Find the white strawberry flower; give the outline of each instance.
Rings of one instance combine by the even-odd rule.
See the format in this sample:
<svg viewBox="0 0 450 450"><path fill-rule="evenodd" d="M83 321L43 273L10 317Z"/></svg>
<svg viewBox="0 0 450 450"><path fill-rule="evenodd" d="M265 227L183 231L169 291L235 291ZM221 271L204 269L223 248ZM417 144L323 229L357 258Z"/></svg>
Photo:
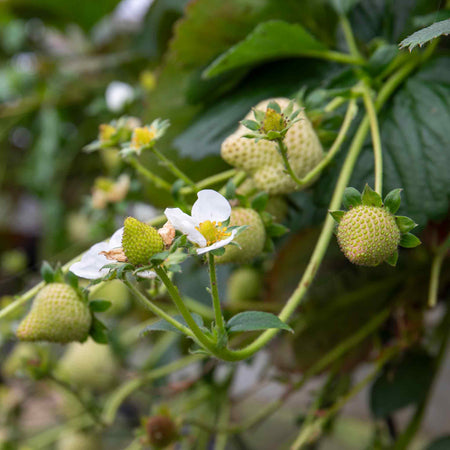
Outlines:
<svg viewBox="0 0 450 450"><path fill-rule="evenodd" d="M232 242L237 232L237 229L229 230L221 224L230 218L231 210L231 206L227 199L214 190L206 189L197 193L198 199L194 204L191 211L191 215L186 214L178 208L166 208L165 215L174 228L186 235L188 240L198 246L197 250L197 254L203 254L216 249L223 247Z"/></svg>
<svg viewBox="0 0 450 450"><path fill-rule="evenodd" d="M122 239L124 228L122 227L114 233L108 242L104 241L93 245L88 251L83 254L81 260L71 265L69 270L77 276L81 278L93 280L100 278L108 274L109 269L103 267L108 264L119 261L124 262L124 256L122 248ZM147 270L136 273L139 277L152 279L156 277L156 273L153 271ZM114 256L118 257L116 260Z"/></svg>

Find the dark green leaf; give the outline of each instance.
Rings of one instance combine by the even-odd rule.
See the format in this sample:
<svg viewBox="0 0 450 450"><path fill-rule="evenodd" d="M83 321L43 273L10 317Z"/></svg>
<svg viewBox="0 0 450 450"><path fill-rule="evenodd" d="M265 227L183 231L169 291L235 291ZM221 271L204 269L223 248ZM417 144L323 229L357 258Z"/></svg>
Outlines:
<svg viewBox="0 0 450 450"><path fill-rule="evenodd" d="M406 233L401 236L400 243L399 245L406 248L413 248L421 244L421 243L420 239L416 236L410 233Z"/></svg>
<svg viewBox="0 0 450 450"><path fill-rule="evenodd" d="M95 317L94 316L92 323L90 331L90 335L93 339L95 341L98 343L103 344L108 344L107 328L102 322Z"/></svg>
<svg viewBox="0 0 450 450"><path fill-rule="evenodd" d="M396 251L388 258L387 258L385 262L390 265L394 267L396 266L398 259L398 251Z"/></svg>
<svg viewBox="0 0 450 450"><path fill-rule="evenodd" d="M50 283L54 282L55 274L54 270L53 269L50 264L46 261L45 260L42 264L41 269L41 275L44 280L46 283Z"/></svg>
<svg viewBox="0 0 450 450"><path fill-rule="evenodd" d="M286 22L273 20L263 23L257 26L254 31L249 34L246 39L242 41L221 55L205 70L204 75L207 77L212 77L234 68L258 64L268 60L279 59L284 57L303 56L315 56L319 53L326 50L326 46L312 36L300 24L290 24Z"/></svg>
<svg viewBox="0 0 450 450"><path fill-rule="evenodd" d="M246 311L233 316L227 323L227 328L229 332L237 332L273 329L273 328L286 330L292 332L292 329L275 315L270 313L259 311Z"/></svg>
<svg viewBox="0 0 450 450"><path fill-rule="evenodd" d="M110 308L112 304L110 301L104 300L94 300L89 303L89 308L94 312L103 312Z"/></svg>
<svg viewBox="0 0 450 450"><path fill-rule="evenodd" d="M401 202L401 196L402 188L397 188L399 189L395 189L388 193L384 200L384 205L388 211L389 211L393 214L395 214L398 210L400 206Z"/></svg>
<svg viewBox="0 0 450 450"><path fill-rule="evenodd" d="M342 211L338 210L336 211L329 211L329 212L333 218L337 223L341 223L340 222L342 218L345 214L345 211Z"/></svg>
<svg viewBox="0 0 450 450"><path fill-rule="evenodd" d="M417 46L421 46L438 37L444 35L450 34L450 18L433 24L412 34L405 39L399 44L400 48L408 47L409 51L411 51Z"/></svg>
<svg viewBox="0 0 450 450"><path fill-rule="evenodd" d="M343 199L343 204L344 208L349 209L356 207L362 204L361 195L361 193L356 189L352 187L347 187L344 192Z"/></svg>
<svg viewBox="0 0 450 450"><path fill-rule="evenodd" d="M450 435L448 436L441 437L436 440L435 440L427 446L425 450L449 450L450 448Z"/></svg>
<svg viewBox="0 0 450 450"><path fill-rule="evenodd" d="M265 192L261 192L258 194L252 199L251 204L251 208L259 212L264 210L266 208L268 200L269 200L269 195Z"/></svg>
<svg viewBox="0 0 450 450"><path fill-rule="evenodd" d="M412 404L419 404L425 397L428 391L433 375L433 359L428 355L424 353L409 353L404 358L397 367L388 367L385 371L375 382L372 388L370 402L372 412L376 418L384 418L402 408Z"/></svg>
<svg viewBox="0 0 450 450"><path fill-rule="evenodd" d="M404 216L396 216L395 218L397 225L402 233L407 233L416 227L417 225L411 218Z"/></svg>
<svg viewBox="0 0 450 450"><path fill-rule="evenodd" d="M370 206L381 207L383 203L381 198L379 194L372 189L367 183L362 194L361 198L363 205Z"/></svg>
<svg viewBox="0 0 450 450"><path fill-rule="evenodd" d="M279 237L289 232L289 229L285 226L281 224L276 223L272 223L266 227L266 231L269 237Z"/></svg>
<svg viewBox="0 0 450 450"><path fill-rule="evenodd" d="M146 327L141 331L140 335L144 336L153 331L165 331L174 332L182 334L178 329L164 319L162 319ZM203 320L201 316L195 313L191 313L194 321L199 327L203 327ZM185 320L181 315L177 315L172 317L183 326L188 326Z"/></svg>

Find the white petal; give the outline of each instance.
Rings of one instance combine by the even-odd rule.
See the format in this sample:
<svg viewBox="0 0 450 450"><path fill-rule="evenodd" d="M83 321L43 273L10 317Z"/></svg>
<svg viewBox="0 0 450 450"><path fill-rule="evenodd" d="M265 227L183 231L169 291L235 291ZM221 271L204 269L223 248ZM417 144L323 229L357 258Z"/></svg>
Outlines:
<svg viewBox="0 0 450 450"><path fill-rule="evenodd" d="M231 211L231 206L227 199L214 190L206 189L198 192L198 199L194 204L191 211L192 217L195 221L198 224L207 220L219 222L225 221L230 217Z"/></svg>
<svg viewBox="0 0 450 450"><path fill-rule="evenodd" d="M180 231L187 236L190 241L204 248L207 242L203 235L195 228L197 224L194 221L191 216L187 215L178 208L166 208L165 213L166 217L176 230Z"/></svg>
<svg viewBox="0 0 450 450"><path fill-rule="evenodd" d="M203 254L215 249L217 249L225 246L229 244L234 238L237 231L238 230L232 230L231 235L225 239L218 241L210 246L197 249L197 254Z"/></svg>
<svg viewBox="0 0 450 450"><path fill-rule="evenodd" d="M121 248L122 246L122 238L124 230L124 227L118 229L112 236L109 241L109 249Z"/></svg>
<svg viewBox="0 0 450 450"><path fill-rule="evenodd" d="M136 273L136 276L143 278L149 279L153 279L157 276L155 272L150 270L146 270L148 271L143 271Z"/></svg>
<svg viewBox="0 0 450 450"><path fill-rule="evenodd" d="M90 279L95 279L99 278L107 273L107 269L100 269L109 262L105 256L99 254L100 251L109 251L109 245L103 241L91 247L82 257L80 261L73 264L69 270L77 276L81 278Z"/></svg>
<svg viewBox="0 0 450 450"><path fill-rule="evenodd" d="M107 106L111 111L116 112L122 110L127 103L131 102L134 98L134 89L129 84L118 81L112 81L108 86L105 93L105 98Z"/></svg>

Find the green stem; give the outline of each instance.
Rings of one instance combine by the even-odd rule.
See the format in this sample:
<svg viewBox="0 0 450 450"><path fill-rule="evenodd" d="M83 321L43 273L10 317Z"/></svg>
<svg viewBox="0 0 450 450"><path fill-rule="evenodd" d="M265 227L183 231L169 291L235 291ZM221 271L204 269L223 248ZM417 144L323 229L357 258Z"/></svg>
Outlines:
<svg viewBox="0 0 450 450"><path fill-rule="evenodd" d="M450 235L438 249L435 255L431 266L430 279L429 291L428 300L428 305L430 308L434 307L437 303L439 284L439 279L442 266L444 260L450 248Z"/></svg>
<svg viewBox="0 0 450 450"><path fill-rule="evenodd" d="M239 172L235 169L231 169L220 173L206 178L196 183L196 190L200 190L223 182L235 176ZM180 189L180 194L189 194L196 191L193 190L192 186L186 186Z"/></svg>
<svg viewBox="0 0 450 450"><path fill-rule="evenodd" d="M362 85L362 94L367 113L370 123L374 155L375 163L375 190L382 198L383 169L383 165L382 150L379 126L375 106L372 100L368 86Z"/></svg>
<svg viewBox="0 0 450 450"><path fill-rule="evenodd" d="M283 160L285 168L287 172L293 180L294 182L300 186L303 186L302 180L298 178L291 166L289 161L288 154L288 150L282 138L278 138L276 141L277 144L279 149L279 152Z"/></svg>
<svg viewBox="0 0 450 450"><path fill-rule="evenodd" d="M115 391L111 395L108 399L102 414L103 422L108 425L111 425L114 421L118 410L123 401L136 390L153 380L166 376L189 365L199 361L205 357L204 355L189 355L151 371L139 378L131 380L121 386Z"/></svg>
<svg viewBox="0 0 450 450"><path fill-rule="evenodd" d="M248 176L246 172L242 171L238 171L233 178L233 182L236 187L239 187L247 177ZM226 185L222 187L219 192L223 195L227 194L226 193Z"/></svg>
<svg viewBox="0 0 450 450"><path fill-rule="evenodd" d="M194 192L198 192L198 189L195 183L168 158L154 147L152 147L151 150L175 176L184 181L188 185L189 185Z"/></svg>
<svg viewBox="0 0 450 450"><path fill-rule="evenodd" d="M219 427L226 427L229 420L230 412L230 404L228 400L227 396L225 396L218 418L217 423ZM228 433L222 432L216 435L214 446L214 450L225 450L226 448L228 437Z"/></svg>
<svg viewBox="0 0 450 450"><path fill-rule="evenodd" d="M156 267L155 270L158 276L166 287L169 294L176 306L178 310L183 317L190 329L192 333L202 346L213 353L215 353L215 347L212 341L202 331L194 320L190 312L184 303L180 295L177 287L172 282L167 275L164 269L160 267Z"/></svg>
<svg viewBox="0 0 450 450"><path fill-rule="evenodd" d="M307 57L322 59L341 63L355 65L359 66L365 64L365 60L362 57L339 52L330 50L323 50L319 51L308 51L304 52L304 56Z"/></svg>
<svg viewBox="0 0 450 450"><path fill-rule="evenodd" d="M134 157L130 157L126 160L131 166L135 168L137 172L143 176L157 187L165 190L171 192L171 184L160 177L154 174L146 168Z"/></svg>
<svg viewBox="0 0 450 450"><path fill-rule="evenodd" d="M353 32L349 21L346 16L342 15L340 18L340 23L343 30L345 39L352 57L357 58L364 61L357 47Z"/></svg>
<svg viewBox="0 0 450 450"><path fill-rule="evenodd" d="M333 159L339 151L345 139L352 122L357 112L356 100L352 99L349 103L342 125L336 138L333 144L328 152L322 161L303 178L300 181L301 185L305 185L311 182L315 177L319 175L322 171Z"/></svg>
<svg viewBox="0 0 450 450"><path fill-rule="evenodd" d="M215 266L214 255L210 252L208 255L208 260L211 290L211 294L215 316L216 325L218 328L220 335L225 335L225 326L223 317L222 313L217 283L216 269Z"/></svg>
<svg viewBox="0 0 450 450"><path fill-rule="evenodd" d="M149 299L136 287L128 281L124 281L124 283L136 297L143 306L172 325L184 334L188 336L193 337L193 335L190 329L174 319L162 309L157 306Z"/></svg>

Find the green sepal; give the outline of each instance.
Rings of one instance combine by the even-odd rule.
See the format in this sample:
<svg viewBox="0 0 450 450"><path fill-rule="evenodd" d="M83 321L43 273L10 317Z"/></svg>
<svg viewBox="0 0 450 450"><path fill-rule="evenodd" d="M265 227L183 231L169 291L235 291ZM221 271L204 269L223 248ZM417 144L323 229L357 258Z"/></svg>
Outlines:
<svg viewBox="0 0 450 450"><path fill-rule="evenodd" d="M170 252L168 251L164 251L155 254L151 256L150 260L153 264L158 265L164 262L165 259L169 256Z"/></svg>
<svg viewBox="0 0 450 450"><path fill-rule="evenodd" d="M270 101L267 106L267 109L272 109L276 111L277 113L281 113L281 109L279 104L278 103L274 101Z"/></svg>
<svg viewBox="0 0 450 450"><path fill-rule="evenodd" d="M344 192L343 197L343 204L344 208L348 209L359 206L362 204L361 197L361 193L356 189L352 187L347 187Z"/></svg>
<svg viewBox="0 0 450 450"><path fill-rule="evenodd" d="M259 212L263 211L266 207L268 202L269 197L267 193L265 192L261 192L253 198L251 202L251 208Z"/></svg>
<svg viewBox="0 0 450 450"><path fill-rule="evenodd" d="M108 344L107 328L102 322L95 317L93 317L91 328L89 333L93 340L98 343L103 344Z"/></svg>
<svg viewBox="0 0 450 450"><path fill-rule="evenodd" d="M381 207L383 204L381 196L376 192L367 184L366 185L363 192L361 196L362 204L368 206L370 206Z"/></svg>
<svg viewBox="0 0 450 450"><path fill-rule="evenodd" d="M67 272L65 276L65 280L67 281L67 285L68 284L76 290L78 290L79 286L78 277L73 273L69 271L70 272Z"/></svg>
<svg viewBox="0 0 450 450"><path fill-rule="evenodd" d="M345 211L337 210L335 211L329 211L330 214L337 223L340 223L341 220L345 214Z"/></svg>
<svg viewBox="0 0 450 450"><path fill-rule="evenodd" d="M220 247L220 248L215 249L210 252L215 256L223 256L225 253L225 249L224 247Z"/></svg>
<svg viewBox="0 0 450 450"><path fill-rule="evenodd" d="M404 216L395 216L395 219L398 227L401 233L407 233L416 227L417 225L411 218Z"/></svg>
<svg viewBox="0 0 450 450"><path fill-rule="evenodd" d="M104 300L94 300L90 302L89 303L89 307L92 312L103 312L107 310L111 307L112 303L110 301Z"/></svg>
<svg viewBox="0 0 450 450"><path fill-rule="evenodd" d="M269 237L278 237L282 236L288 232L289 228L281 224L276 223L272 223L266 227L266 231Z"/></svg>
<svg viewBox="0 0 450 450"><path fill-rule="evenodd" d="M252 108L253 113L255 118L257 122L262 122L260 121L264 120L265 114L265 112L261 110L258 110L254 108Z"/></svg>
<svg viewBox="0 0 450 450"><path fill-rule="evenodd" d="M406 234L402 234L400 238L400 244L398 244L402 247L408 248L412 248L416 247L421 244L420 239L416 236L413 235L415 234L407 233Z"/></svg>
<svg viewBox="0 0 450 450"><path fill-rule="evenodd" d="M398 251L395 251L392 255L385 260L386 263L394 267L396 266L398 259L398 255L399 257Z"/></svg>
<svg viewBox="0 0 450 450"><path fill-rule="evenodd" d="M387 210L393 214L395 214L398 210L400 206L401 200L401 193L403 189L399 188L391 191L387 194L384 200L384 205Z"/></svg>
<svg viewBox="0 0 450 450"><path fill-rule="evenodd" d="M245 119L247 120L242 120L240 123L245 127L253 131L257 131L260 127L260 124L257 122L253 120Z"/></svg>
<svg viewBox="0 0 450 450"><path fill-rule="evenodd" d="M46 283L51 283L55 281L55 271L47 261L43 261L40 272L43 279Z"/></svg>

